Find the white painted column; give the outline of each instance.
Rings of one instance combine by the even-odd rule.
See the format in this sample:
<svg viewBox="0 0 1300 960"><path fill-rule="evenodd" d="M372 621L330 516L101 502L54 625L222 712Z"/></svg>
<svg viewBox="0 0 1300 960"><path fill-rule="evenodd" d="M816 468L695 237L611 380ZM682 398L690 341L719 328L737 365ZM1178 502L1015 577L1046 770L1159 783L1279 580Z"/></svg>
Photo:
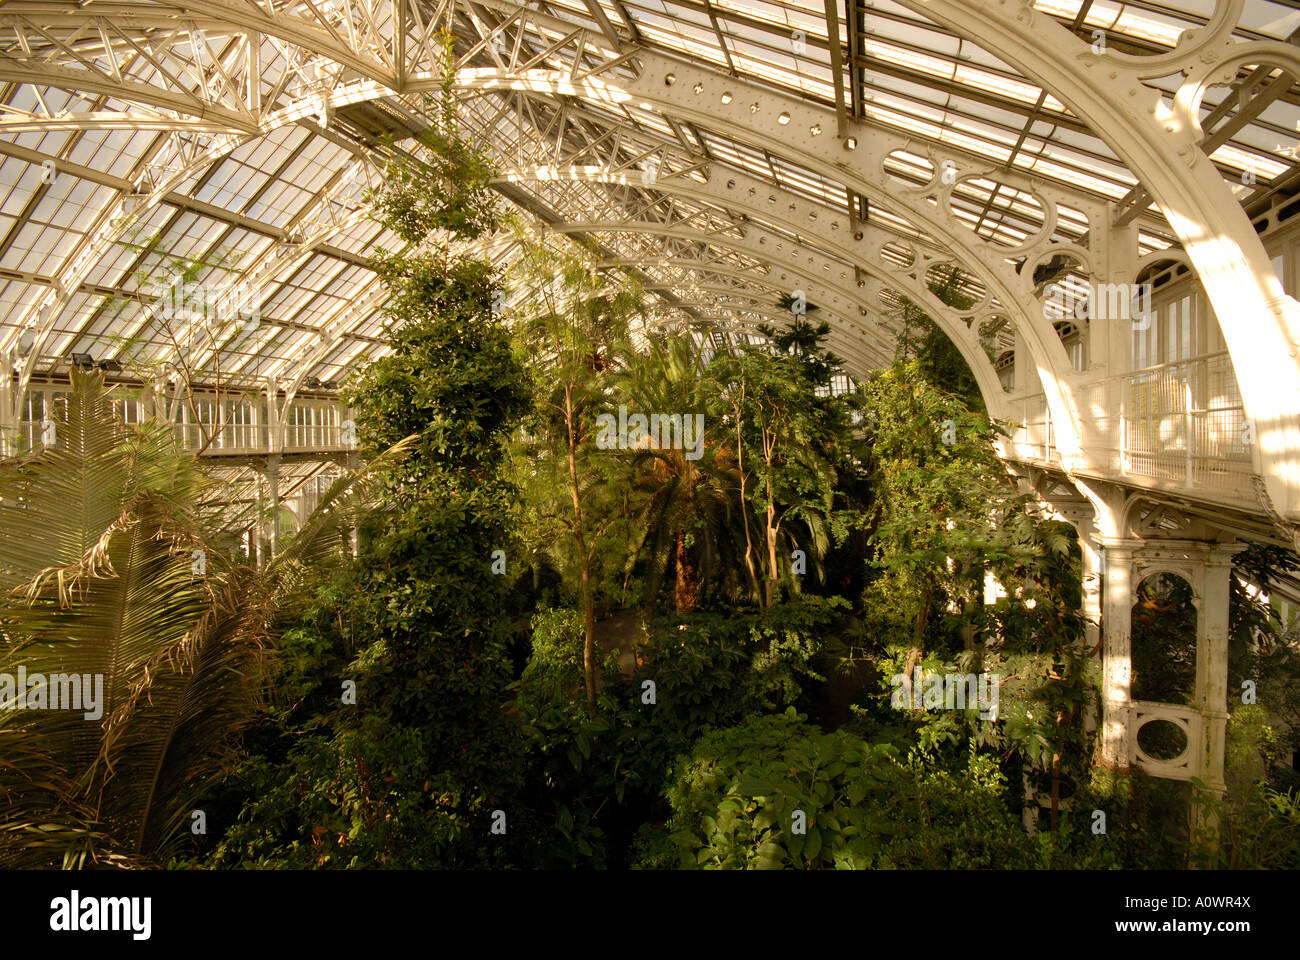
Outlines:
<svg viewBox="0 0 1300 960"><path fill-rule="evenodd" d="M1101 623L1103 606L1104 550L1099 544L1095 528L1089 519L1076 525L1081 552L1081 613L1085 621L1082 645L1088 660L1100 655ZM1101 704L1091 696L1090 691L1088 701L1083 710L1082 722L1085 733L1090 734L1096 731L1100 722Z"/></svg>
<svg viewBox="0 0 1300 960"><path fill-rule="evenodd" d="M251 535L254 541L256 563L260 567L265 563L265 551L263 542L264 526L264 500L263 489L264 475L259 470L256 483L257 491L257 504L256 521L251 531Z"/></svg>
<svg viewBox="0 0 1300 960"><path fill-rule="evenodd" d="M266 386L267 408L267 426L266 430L267 448L268 453L278 453L281 448L280 411L278 404L278 386L272 381Z"/></svg>
<svg viewBox="0 0 1300 960"><path fill-rule="evenodd" d="M15 384L12 372L13 368L13 356L4 353L0 358L0 456L9 456L14 452L17 439L18 416Z"/></svg>
<svg viewBox="0 0 1300 960"><path fill-rule="evenodd" d="M169 384L164 373L158 372L149 384L149 388L145 395L146 399L146 415L153 419L167 420L167 392Z"/></svg>
<svg viewBox="0 0 1300 960"><path fill-rule="evenodd" d="M1134 601L1132 577L1134 550L1141 544L1130 540L1103 540L1105 567L1102 634L1104 642L1103 651L1101 761L1107 768L1121 772L1128 768L1128 732L1131 696L1131 612Z"/></svg>
<svg viewBox="0 0 1300 960"><path fill-rule="evenodd" d="M1216 545L1207 551L1204 563L1202 603L1198 612L1197 663L1195 686L1195 700L1204 717L1203 757L1201 765L1203 781L1208 789L1220 794L1226 789L1224 774L1228 707L1229 591L1232 572L1232 556L1242 548L1240 543L1224 546Z"/></svg>
<svg viewBox="0 0 1300 960"><path fill-rule="evenodd" d="M269 543L270 557L276 556L279 551L279 516L280 510L279 471L280 459L278 455L268 456L266 472L268 488L270 510L268 538Z"/></svg>
<svg viewBox="0 0 1300 960"><path fill-rule="evenodd" d="M1097 542L1090 524L1080 524L1077 528L1079 532L1078 537L1082 558L1081 568L1082 590L1081 611L1086 621L1084 638L1087 650L1091 651L1096 647L1100 638L1100 622L1102 614L1103 550Z"/></svg>

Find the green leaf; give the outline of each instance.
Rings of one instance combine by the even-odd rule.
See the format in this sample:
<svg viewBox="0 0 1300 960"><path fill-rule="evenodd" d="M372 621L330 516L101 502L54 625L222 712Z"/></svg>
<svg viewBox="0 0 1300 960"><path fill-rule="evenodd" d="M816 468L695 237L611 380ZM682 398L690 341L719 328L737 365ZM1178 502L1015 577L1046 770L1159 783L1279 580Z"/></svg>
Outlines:
<svg viewBox="0 0 1300 960"><path fill-rule="evenodd" d="M765 805L754 816L753 821L755 830L760 831L772 828L777 823L777 817L775 811Z"/></svg>
<svg viewBox="0 0 1300 960"><path fill-rule="evenodd" d="M764 870L781 868L786 857L785 852L779 843L772 841L768 841L760 846L755 867Z"/></svg>
<svg viewBox="0 0 1300 960"><path fill-rule="evenodd" d="M810 861L815 861L821 849L822 843L821 833L818 829L814 828L809 831L803 850L803 855L806 860Z"/></svg>

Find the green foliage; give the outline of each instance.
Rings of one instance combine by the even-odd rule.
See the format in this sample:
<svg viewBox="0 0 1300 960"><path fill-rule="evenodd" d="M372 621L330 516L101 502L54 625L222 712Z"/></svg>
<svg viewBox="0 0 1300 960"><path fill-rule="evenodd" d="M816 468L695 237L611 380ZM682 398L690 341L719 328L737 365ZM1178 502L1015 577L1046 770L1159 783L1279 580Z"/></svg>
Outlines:
<svg viewBox="0 0 1300 960"><path fill-rule="evenodd" d="M0 864L34 866L139 866L178 850L193 802L229 762L233 738L252 715L252 697L241 676L257 668L273 580L263 580L231 558L199 506L207 486L192 458L177 450L168 424L125 425L115 415L101 375L70 370L72 391L57 423L57 442L0 466L0 674L72 675L82 709L0 710ZM204 578L192 573L192 550L204 550L212 569ZM97 704L81 701L83 674L99 679L84 690Z"/></svg>
<svg viewBox="0 0 1300 960"><path fill-rule="evenodd" d="M869 584L864 600L867 618L875 633L893 643L921 642L944 626L934 614L951 602L962 608L971 605L983 585L984 558L995 553L994 532L998 517L1014 497L1014 490L992 451L993 428L984 417L968 410L959 400L931 386L915 363L895 366L863 385L875 507L873 540L878 578Z"/></svg>
<svg viewBox="0 0 1300 960"><path fill-rule="evenodd" d="M815 325L797 316L783 331L762 323L756 327L757 331L768 339L777 352L797 357L801 364L805 380L816 387L829 384L833 375L841 371L842 360L825 350L821 344L831 333L831 324L825 320ZM791 307L792 298L783 294L780 305L787 309ZM815 305L807 304L807 310L811 312L817 309Z"/></svg>
<svg viewBox="0 0 1300 960"><path fill-rule="evenodd" d="M644 663L631 682L636 750L628 759L646 789L656 792L665 781L670 763L708 730L735 725L750 716L806 704L822 679L815 666L826 636L836 629L848 604L841 599L804 596L764 610L725 613L698 613L660 623L640 651ZM655 704L646 706L638 701L648 682L654 684Z"/></svg>
<svg viewBox="0 0 1300 960"><path fill-rule="evenodd" d="M863 385L874 508L872 572L863 595L863 616L882 678L878 715L889 694L886 678L921 665L926 672L995 674L1010 679L1000 687L999 723L980 721L971 713L908 711L878 720L883 727L902 725L906 738L925 754L960 755L968 742L998 753L1018 787L1023 772L1034 789L1054 797L1054 816L1087 777L1092 742L1082 722L1095 698L1096 670L1079 643L1082 637L1080 553L1071 527L1044 517L1031 498L1019 494L994 453L995 428L953 396L933 386L916 362L897 365ZM984 602L985 578L992 574L1007 595L989 605Z"/></svg>
<svg viewBox="0 0 1300 960"><path fill-rule="evenodd" d="M82 703L83 710L0 710L0 862L28 866L155 866L191 847L190 817L206 791L232 767L239 735L256 717L259 678L271 620L292 602L301 581L302 564L318 547L338 545L337 512L348 489L364 485L364 477L340 480L282 553L259 570L238 557L220 516L203 507L214 490L193 456L177 449L170 423L123 424L101 375L71 370L71 393L57 423L57 443L0 465L0 671L12 675L20 664L32 673L98 676L99 703Z"/></svg>
<svg viewBox="0 0 1300 960"><path fill-rule="evenodd" d="M517 269L517 277L531 287L533 294L518 325L519 341L531 362L536 403L525 430L515 470L526 479L531 501L522 512L532 553L548 553L559 568L569 573L569 585L581 604L584 628L583 653L585 698L589 717L594 719L596 706L595 591L593 576L601 536L620 519L617 490L610 486L612 458L600 455L592 428L593 408L599 404L614 357L622 347L630 317L641 308L636 290L612 290L582 255L560 255L545 246L521 240L524 255Z"/></svg>
<svg viewBox="0 0 1300 960"><path fill-rule="evenodd" d="M496 192L491 186L493 171L484 146L461 135L453 90L454 74L453 36L444 31L438 36L442 46L443 76L439 99L432 113L433 124L418 138L426 149L417 155L398 153L389 142L394 157L385 172L383 184L366 196L377 207L382 224L409 244L418 244L437 233L445 233L458 240L473 240L498 228L502 220Z"/></svg>
<svg viewBox="0 0 1300 960"><path fill-rule="evenodd" d="M538 611L532 618L532 654L517 685L517 703L523 717L533 718L552 705L572 705L576 695L579 699L584 681L583 647L584 639L584 625L582 611L569 608L552 608ZM619 666L616 654L606 653L600 664L602 682L609 683L619 676Z"/></svg>
<svg viewBox="0 0 1300 960"><path fill-rule="evenodd" d="M582 867L604 868L611 865L613 839L605 825L626 815L626 806L642 784L640 774L631 760L637 749L633 712L621 708L607 688L599 694L596 717L588 718L581 699L560 698L529 712L526 727L528 757L526 781L518 796L531 828L524 838L520 858L525 864L542 869Z"/></svg>
<svg viewBox="0 0 1300 960"><path fill-rule="evenodd" d="M673 842L671 834L665 829L650 823L645 823L638 829L629 856L629 868L635 870L671 870L677 867L679 860L678 848Z"/></svg>
<svg viewBox="0 0 1300 960"><path fill-rule="evenodd" d="M486 190L487 173L465 160L474 150L454 139L454 118L444 116L432 170L398 172L376 198L381 216L413 243L431 228L446 232L433 246L378 256L375 266L388 289L392 354L373 363L344 394L356 412L359 438L371 454L400 439L410 444L409 454L382 472L384 506L370 518L363 554L320 590L318 603L286 637L281 649L296 670L283 689L301 691L311 710L279 700L280 718L268 717L266 753L250 757L233 789L245 797L239 823L225 838L213 860L221 865L459 867L502 863L510 847L489 831L491 814L520 788L522 736L503 709L513 673L509 650L514 628L506 609L507 578L492 574L492 551L513 546L508 516L518 495L504 475L506 440L531 406L531 386L499 319L492 314L492 269L484 262L450 255L449 240L472 238L495 222L472 202L474 190ZM428 205L408 204L411 191L433 198ZM355 684L355 703L339 696L343 684ZM439 209L463 200L469 190L466 210ZM447 178L464 178L453 190Z"/></svg>
<svg viewBox="0 0 1300 960"><path fill-rule="evenodd" d="M675 766L668 796L674 811L669 825L684 868L731 869L1010 868L1030 865L1029 844L1002 804L1000 778L992 765L976 756L958 773L903 763L892 745L870 744L842 732L822 733L791 708L780 714L754 718L736 727L707 734Z"/></svg>
<svg viewBox="0 0 1300 960"><path fill-rule="evenodd" d="M1218 818L1218 847L1203 845L1196 850L1196 866L1208 869L1263 869L1294 870L1300 867L1300 794L1293 790L1281 792L1263 779L1249 785L1245 792L1224 802L1206 794L1200 800L1205 815Z"/></svg>
<svg viewBox="0 0 1300 960"><path fill-rule="evenodd" d="M1200 789L1191 799L1198 815L1207 821L1207 833L1218 841L1198 844L1191 854L1196 867L1212 869L1295 869L1300 866L1300 794L1293 789L1285 790L1270 782L1269 773L1282 751L1277 733L1270 724L1270 714L1259 704L1235 706L1228 722L1225 755L1226 792L1221 798Z"/></svg>
<svg viewBox="0 0 1300 960"><path fill-rule="evenodd" d="M796 588L791 559L794 549L802 549L818 575L832 539L842 540L855 516L835 514L836 471L844 465L851 432L847 407L836 399L818 397L813 390L818 384L809 378L809 360L832 365L819 350L822 329L794 331L789 353L748 346L731 355L718 358L708 368L729 415L724 423L732 435L727 445L735 450L737 486L743 481L742 498L756 516L757 533L746 546L746 559L755 591L767 607L776 602L781 587L787 592ZM759 590L757 569L763 569L765 582Z"/></svg>
<svg viewBox="0 0 1300 960"><path fill-rule="evenodd" d="M628 357L609 406L624 402L631 412L668 414L703 418L704 430L693 450L656 446L657 437L619 457L627 475L627 507L636 528L628 543L625 568L630 569L639 560L644 571L645 601L655 602L664 575L671 567L675 576L673 602L679 612L695 609L733 593L741 577L745 523L749 520L748 512L735 496L736 480L725 434L709 426L718 423L721 409L712 384L701 376L702 350L688 338L678 337L652 342L646 351Z"/></svg>
<svg viewBox="0 0 1300 960"><path fill-rule="evenodd" d="M1135 699L1182 704L1191 702L1196 670L1196 610L1192 604L1193 590L1182 578L1169 574L1159 574L1145 580L1137 587L1131 622L1132 671L1131 690Z"/></svg>
<svg viewBox="0 0 1300 960"><path fill-rule="evenodd" d="M530 404L532 395L505 328L491 315L492 285L490 266L479 261L461 261L444 269L439 258L431 254L413 254L379 261L379 273L395 294L389 305L392 353L367 366L364 376L343 391L344 401L355 410L358 441L364 450L378 452L410 435L419 436L419 446L403 470L392 473L395 483L413 480L434 470L465 472L490 468L501 458L504 440Z"/></svg>
<svg viewBox="0 0 1300 960"><path fill-rule="evenodd" d="M1033 838L1037 868L1053 870L1068 869L1092 870L1177 869L1185 867L1188 847L1187 828L1187 784L1153 779L1137 773L1130 777L1101 785L1086 783L1064 804L1056 829L1040 829ZM1097 811L1105 815L1105 832L1094 831Z"/></svg>
<svg viewBox="0 0 1300 960"><path fill-rule="evenodd" d="M783 709L798 702L820 677L812 666L825 636L849 605L842 599L804 596L764 610L722 614L700 613L679 622L668 621L642 649L645 666L636 674L636 683L654 680L659 698L654 720L691 741L705 727L731 725L748 713Z"/></svg>
<svg viewBox="0 0 1300 960"><path fill-rule="evenodd" d="M904 297L893 318L901 327L895 348L895 362L914 362L919 373L927 382L959 398L972 410L983 411L985 406L979 386L967 362L951 339L923 309L909 298ZM960 291L962 272L953 264L942 264L933 269L928 284L930 291L943 303L960 311L973 306L973 300Z"/></svg>

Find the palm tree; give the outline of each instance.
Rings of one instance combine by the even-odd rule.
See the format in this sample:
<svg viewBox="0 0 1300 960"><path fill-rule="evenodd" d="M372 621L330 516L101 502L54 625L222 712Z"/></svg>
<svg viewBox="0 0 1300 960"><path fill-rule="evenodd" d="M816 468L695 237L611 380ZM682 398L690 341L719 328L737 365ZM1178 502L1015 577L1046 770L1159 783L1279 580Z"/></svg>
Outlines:
<svg viewBox="0 0 1300 960"><path fill-rule="evenodd" d="M719 429L721 408L699 372L702 360L698 346L687 337L652 342L649 350L631 357L619 380L630 410L685 418L701 413L705 427L696 451L657 444L652 436L631 458L636 511L641 522L642 536L633 543L629 554L631 563L648 547L649 555L647 594L653 596L671 559L675 575L674 603L679 612L698 608L702 584L723 580L739 566L738 525L745 522L745 505L733 495L733 468L730 452Z"/></svg>
<svg viewBox="0 0 1300 960"><path fill-rule="evenodd" d="M194 457L177 449L170 424L159 420L128 426L115 417L101 374L73 371L64 419L57 424L56 443L0 465L0 695L24 697L14 678L25 671L31 694L19 702L39 705L31 686L34 675L44 677L49 696L60 687L60 678L90 678L80 709L0 709L0 864L23 866L141 865L164 862L179 849L200 796L229 768L241 729L252 716L271 617L318 552L338 548L347 533L338 516L365 484L341 480L285 550L262 569L227 554L219 520L201 506L207 481Z"/></svg>

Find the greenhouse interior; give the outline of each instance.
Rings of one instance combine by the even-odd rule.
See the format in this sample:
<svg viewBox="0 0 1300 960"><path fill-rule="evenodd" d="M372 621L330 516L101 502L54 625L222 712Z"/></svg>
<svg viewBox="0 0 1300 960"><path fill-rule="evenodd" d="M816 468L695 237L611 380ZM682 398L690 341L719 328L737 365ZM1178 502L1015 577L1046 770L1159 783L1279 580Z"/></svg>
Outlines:
<svg viewBox="0 0 1300 960"><path fill-rule="evenodd" d="M35 870L1243 870L1300 869L1300 305L1300 1L1249 0L3 0L0 15L0 868Z"/></svg>

